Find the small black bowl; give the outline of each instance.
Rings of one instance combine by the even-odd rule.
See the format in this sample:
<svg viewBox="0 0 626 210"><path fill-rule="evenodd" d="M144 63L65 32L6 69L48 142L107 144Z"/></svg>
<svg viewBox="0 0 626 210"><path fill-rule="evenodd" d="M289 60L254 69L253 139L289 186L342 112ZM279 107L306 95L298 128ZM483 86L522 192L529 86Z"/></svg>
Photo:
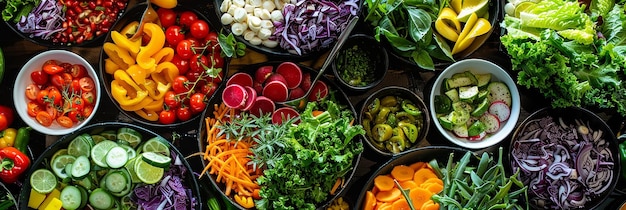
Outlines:
<svg viewBox="0 0 626 210"><path fill-rule="evenodd" d="M600 135L596 141L590 136L590 141L592 145L601 145L592 147L602 148L602 150L590 153L601 155L599 153L609 154L604 162L612 162L612 166L604 166L600 163L597 167L601 166L612 174L612 179L606 182L602 182L600 186L606 187L603 192L593 198L584 191L587 201L581 209L596 209L611 195L620 177L621 164L619 159L618 142L616 137L604 120L594 113L584 108L578 107L558 108L556 109L545 107L533 113L522 122L515 131L511 140L509 148L509 163L507 163L509 172L512 173L521 168L515 158L518 151L538 150L532 154L526 152L527 155L542 154L547 154L549 158L541 158L541 161L547 161L548 167L553 165L555 149L550 143L545 136L556 135L545 131L541 132L536 135L528 132L536 129L540 129L549 123L554 124L560 127L574 125L574 128L570 127L567 128L569 135L577 135L580 143L584 139L579 132L580 128L576 121L588 129L590 135L592 131L601 131ZM557 148L564 148L569 155L571 152L578 152L583 149L572 148L575 144L560 141L554 142ZM532 209L543 209L547 207L538 206L536 203L537 197L531 193L537 186L529 186L528 201ZM534 173L522 170L520 173L520 180L527 186L530 181L529 176ZM586 180L579 186L586 189L588 183L585 181L590 179L581 178L583 173L574 168L579 180ZM545 183L551 182L552 178L545 178ZM564 161L571 167L570 159ZM539 139L539 142L533 143L534 139ZM544 118L546 117L552 117L551 121ZM520 140L527 140L528 142L521 143ZM593 170L593 168L584 168L586 169ZM569 133L570 130L576 133ZM562 154L564 150L560 150Z"/></svg>
<svg viewBox="0 0 626 210"><path fill-rule="evenodd" d="M364 34L356 34L349 36L344 45L331 65L334 74L340 85L349 91L360 93L367 91L378 85L384 78L388 69L389 63L387 52L382 46L374 37ZM373 74L365 75L372 78L372 81L362 86L350 84L350 82L345 80L342 76L346 70L343 68L338 68L336 63L341 59L346 58L346 50L350 49L353 48L365 54L367 59L374 62L374 67Z"/></svg>
<svg viewBox="0 0 626 210"><path fill-rule="evenodd" d="M411 102L422 112L420 117L415 117L417 121L421 123L421 126L418 126L419 130L419 134L416 140L411 145L411 146L398 153L391 152L382 146L382 147L375 145L374 140L366 134L364 139L368 148L374 151L377 155L389 158L390 157L399 155L417 149L420 141L425 139L429 131L430 121L431 121L429 111L422 98L421 98L414 92L404 87L396 86L388 86L377 91L368 97L364 102L360 110L358 120L359 124L363 125L366 120L366 113L368 110L370 105L377 99L381 100L384 96L391 96L400 97ZM398 113L402 111L402 105L398 104L399 109ZM371 123L371 128L375 123ZM367 125L363 127L367 130ZM371 116L374 118L377 116Z"/></svg>
<svg viewBox="0 0 626 210"><path fill-rule="evenodd" d="M30 183L30 175L35 171L41 168L49 168L50 161L55 153L60 150L67 147L75 138L82 134L96 134L104 131L111 130L116 131L121 128L130 128L138 132L142 135L144 141L154 137L160 137L166 139L154 132L139 126L131 124L118 122L101 122L103 123L90 124L74 132L64 136L45 149L45 150L37 159L32 162L20 192L18 203L19 209L29 209L28 204L31 190ZM195 204L189 204L188 209L202 209L202 202L200 198L200 189L198 184L198 180L191 167L180 151L172 144L168 141L167 145L169 146L170 151L174 152L187 170L182 183L190 189L192 194L195 198Z"/></svg>

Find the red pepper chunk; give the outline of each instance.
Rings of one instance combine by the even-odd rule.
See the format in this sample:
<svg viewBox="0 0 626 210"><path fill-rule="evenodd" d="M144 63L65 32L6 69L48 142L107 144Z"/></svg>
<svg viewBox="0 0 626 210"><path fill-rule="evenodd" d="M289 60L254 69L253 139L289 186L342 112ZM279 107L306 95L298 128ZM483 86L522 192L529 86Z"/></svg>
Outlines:
<svg viewBox="0 0 626 210"><path fill-rule="evenodd" d="M5 183L12 183L16 182L19 178L27 169L30 164L30 160L28 156L14 147L6 147L0 150L0 158L1 162L0 169L0 179Z"/></svg>

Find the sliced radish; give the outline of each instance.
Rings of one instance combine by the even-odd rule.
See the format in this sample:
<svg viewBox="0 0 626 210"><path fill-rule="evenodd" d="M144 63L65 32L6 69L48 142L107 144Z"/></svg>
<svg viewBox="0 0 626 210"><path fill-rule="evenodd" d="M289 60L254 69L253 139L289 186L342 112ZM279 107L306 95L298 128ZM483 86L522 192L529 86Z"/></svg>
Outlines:
<svg viewBox="0 0 626 210"><path fill-rule="evenodd" d="M284 86L287 86L287 82L285 78L281 75L276 73L274 73L267 78L265 82L266 85L271 82L277 81L282 83L286 85Z"/></svg>
<svg viewBox="0 0 626 210"><path fill-rule="evenodd" d="M301 97L305 95L305 91L300 87L297 87L291 90L290 91L289 96L289 100L296 99Z"/></svg>
<svg viewBox="0 0 626 210"><path fill-rule="evenodd" d="M484 139L485 135L486 137L486 132L481 132L479 135L473 136L468 137L468 140L471 141L479 141L483 139Z"/></svg>
<svg viewBox="0 0 626 210"><path fill-rule="evenodd" d="M328 87L325 83L320 80L316 81L312 88L311 92L309 95L309 101L318 101L324 98L328 95L328 91L329 91Z"/></svg>
<svg viewBox="0 0 626 210"><path fill-rule="evenodd" d="M299 113L294 109L290 107L283 107L276 110L272 113L272 123L275 124L279 125L286 121L294 118L299 117ZM295 123L299 123L299 119L298 118Z"/></svg>
<svg viewBox="0 0 626 210"><path fill-rule="evenodd" d="M284 62L277 66L276 73L277 73L283 76L286 80L287 87L290 89L294 89L300 85L303 77L302 71L298 65L292 62Z"/></svg>
<svg viewBox="0 0 626 210"><path fill-rule="evenodd" d="M493 133L498 131L500 127L500 121L496 115L488 113L484 113L480 118L480 121L484 123L486 126L486 127L485 131L488 133Z"/></svg>
<svg viewBox="0 0 626 210"><path fill-rule="evenodd" d="M467 126L463 125L458 125L460 126L455 126L453 129L454 134L458 137L462 138L466 138L468 137L468 133Z"/></svg>
<svg viewBox="0 0 626 210"><path fill-rule="evenodd" d="M243 87L246 89L247 95L248 96L246 100L246 102L243 108L244 111L247 111L251 109L254 104L256 100L257 94L256 90L252 87L248 86Z"/></svg>
<svg viewBox="0 0 626 210"><path fill-rule="evenodd" d="M256 91L257 93L257 95L262 95L263 87L263 83L260 83L256 81L255 80L252 86Z"/></svg>
<svg viewBox="0 0 626 210"><path fill-rule="evenodd" d="M234 84L227 86L224 90L222 94L222 100L226 106L230 107L231 108L238 109L242 108L246 104L246 100L248 96L246 89L242 86L237 84Z"/></svg>
<svg viewBox="0 0 626 210"><path fill-rule="evenodd" d="M289 95L287 86L283 83L279 81L271 81L265 85L262 91L262 95L265 96L275 102L282 102L287 100Z"/></svg>
<svg viewBox="0 0 626 210"><path fill-rule="evenodd" d="M259 117L264 114L266 114L273 113L275 109L275 105L273 101L270 99L264 96L257 96L254 103L250 109L249 110L250 114L252 114L258 117Z"/></svg>
<svg viewBox="0 0 626 210"><path fill-rule="evenodd" d="M509 117L511 112L510 108L505 102L501 101L495 101L490 105L489 110L488 112L497 116L501 123L502 122L507 121Z"/></svg>
<svg viewBox="0 0 626 210"><path fill-rule="evenodd" d="M267 78L273 73L273 66L261 66L263 67L259 67L255 72L255 76L254 80L259 83L264 83Z"/></svg>
<svg viewBox="0 0 626 210"><path fill-rule="evenodd" d="M237 72L239 73L236 73L229 78L226 84L227 86L233 84L237 84L244 87L247 86L252 86L253 84L253 80L251 75L247 73L241 72Z"/></svg>
<svg viewBox="0 0 626 210"><path fill-rule="evenodd" d="M311 77L310 73L306 72L302 74L304 75L303 76L302 81L300 85L301 88L306 91L309 90L312 84Z"/></svg>

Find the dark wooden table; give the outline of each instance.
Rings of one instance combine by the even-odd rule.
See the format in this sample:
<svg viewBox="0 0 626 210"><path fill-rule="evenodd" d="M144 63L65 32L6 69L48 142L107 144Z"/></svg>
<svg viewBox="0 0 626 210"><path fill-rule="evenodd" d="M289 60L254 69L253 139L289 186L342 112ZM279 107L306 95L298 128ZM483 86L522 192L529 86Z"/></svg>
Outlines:
<svg viewBox="0 0 626 210"><path fill-rule="evenodd" d="M0 46L4 52L6 67L4 80L0 85L0 104L13 107L12 96L12 90L16 75L23 65L33 56L41 52L52 49L38 45L24 39L11 31L3 22L0 26ZM425 71L403 63L391 56L390 69L383 82L373 89L364 93L347 93L351 101L358 110L363 100L377 89L393 85L406 87L414 91L423 98L427 97L433 82L437 75L443 67L439 67L436 71ZM198 119L176 127L159 128L144 126L166 137L171 137L174 133L180 134L182 138L174 143L186 156L200 151L197 136L199 127L202 120ZM354 178L347 191L342 195L351 205L356 201L358 194L372 171L388 160L375 155L372 151L366 150L361 159ZM501 50L499 39L500 29L496 26L491 36L483 46L469 57L485 59L493 62L508 70L513 77L517 74L511 70L510 61L505 52ZM103 90L102 99L94 118L90 123L115 121L132 123L132 121L120 112ZM547 105L546 100L535 92L519 87L522 98L522 113L519 119L518 123L534 111ZM79 47L61 48L77 53L85 58L93 67L97 69L102 46L92 46L90 47ZM249 50L245 57L230 61L230 70L252 63L256 63L277 59ZM44 145L48 145L56 140L60 136L47 136L33 131L30 146L34 154L40 154L45 149ZM444 139L432 124L431 129L425 141L420 142L420 146L437 145L451 145L451 143ZM200 10L215 23L219 23L212 7L212 0L194 1L202 6ZM320 67L326 56L325 54L318 57L303 61L298 61L316 69ZM208 180L201 180L204 189L210 189L204 192L200 201L205 203L212 190ZM200 157L192 157L188 160L196 172L200 172L202 168ZM624 196L615 193L605 203L602 209L610 205L615 199L624 200ZM480 151L494 151L500 146L507 146L509 141L501 143ZM354 33L369 33L367 27L360 26ZM23 126L25 124L17 117L13 127ZM619 123L609 116L599 113L605 119L614 123ZM130 7L137 2L135 0L131 0ZM19 186L8 186L14 188Z"/></svg>

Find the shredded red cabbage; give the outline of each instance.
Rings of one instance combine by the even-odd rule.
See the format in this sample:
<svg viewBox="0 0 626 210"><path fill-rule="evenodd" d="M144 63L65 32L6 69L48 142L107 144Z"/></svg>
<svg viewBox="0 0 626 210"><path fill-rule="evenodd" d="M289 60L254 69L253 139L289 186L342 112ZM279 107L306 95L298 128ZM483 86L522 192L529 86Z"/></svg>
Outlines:
<svg viewBox="0 0 626 210"><path fill-rule="evenodd" d="M62 24L65 19L65 14L62 9L63 5L55 0L41 0L40 4L34 9L26 16L22 16L20 20L16 25L18 30L29 35L30 38L39 37L45 40L50 39L52 35L57 33L63 30Z"/></svg>
<svg viewBox="0 0 626 210"><path fill-rule="evenodd" d="M270 39L278 41L280 47L287 50L291 53L301 55L316 51L323 48L327 48L334 42L341 32L347 25L348 21L352 16L356 16L359 8L359 0L347 0L343 1L337 5L335 2L328 0L299 0L294 4L285 4L283 10L284 22L273 22L276 29Z"/></svg>
<svg viewBox="0 0 626 210"><path fill-rule="evenodd" d="M604 139L602 130L592 130L590 126L577 119L574 124L566 124L561 118L557 122L550 116L530 121L521 129L520 136L513 140L512 154L513 158L512 165L514 170L522 170L521 180L529 187L530 201L541 208L560 209L569 209L584 208L587 202L602 195L606 192L613 178L613 164L615 159L608 147L610 143Z"/></svg>
<svg viewBox="0 0 626 210"><path fill-rule="evenodd" d="M185 185L184 180L187 170L185 166L181 164L176 154L172 151L171 156L174 161L170 166L169 170L165 172L161 181L155 184L136 186L131 196L131 200L138 205L139 209L150 209L159 210L163 209L166 210L170 209L177 210L194 209L196 202L196 198L189 187Z"/></svg>

